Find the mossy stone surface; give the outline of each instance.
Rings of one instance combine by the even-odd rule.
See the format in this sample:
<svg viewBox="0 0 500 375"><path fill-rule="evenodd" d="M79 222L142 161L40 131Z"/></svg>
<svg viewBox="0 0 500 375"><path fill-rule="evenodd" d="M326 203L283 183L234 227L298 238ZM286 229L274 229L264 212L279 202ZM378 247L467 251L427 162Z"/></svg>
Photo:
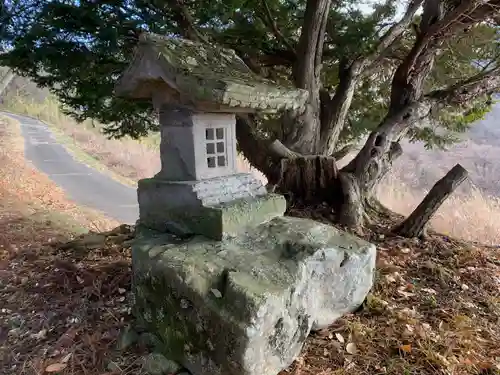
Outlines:
<svg viewBox="0 0 500 375"><path fill-rule="evenodd" d="M275 217L283 215L286 210L286 201L283 196L275 194L267 194L259 197L241 199L209 206L190 206L174 208L164 208L160 205L146 209L142 208L140 221L144 225L153 229L175 233L195 234L202 235L212 239L219 240L228 237L237 235L251 226L257 225L270 220Z"/></svg>
<svg viewBox="0 0 500 375"><path fill-rule="evenodd" d="M375 265L375 246L329 226L310 220L278 216L237 236L218 241L197 235L187 240L138 227L138 236L132 248L135 302L134 312L139 321L161 340L160 350L166 357L182 364L195 375L271 375L288 366L299 353L311 328L321 328L330 324L342 315L359 307L372 285Z"/></svg>
<svg viewBox="0 0 500 375"><path fill-rule="evenodd" d="M152 97L155 92L163 91L176 94L169 97L186 98L187 102L194 104L201 103L214 109L218 108L222 105L228 110L251 112L253 110L275 112L279 110L298 110L304 106L308 98L308 91L276 84L253 73L237 55L235 51L213 44L192 41L180 38L148 33L144 33L139 36L139 41L134 59L117 83L115 91L118 95L139 98Z"/></svg>

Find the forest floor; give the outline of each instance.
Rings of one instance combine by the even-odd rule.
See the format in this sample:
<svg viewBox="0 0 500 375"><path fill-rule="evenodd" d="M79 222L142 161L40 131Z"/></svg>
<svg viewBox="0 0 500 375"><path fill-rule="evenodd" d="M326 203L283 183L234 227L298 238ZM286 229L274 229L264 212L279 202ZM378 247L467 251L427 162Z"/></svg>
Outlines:
<svg viewBox="0 0 500 375"><path fill-rule="evenodd" d="M378 246L377 275L375 285L361 309L338 320L333 326L310 335L300 356L282 375L447 374L466 374L489 375L500 374L500 255L497 249L469 244L434 234L427 241L417 241L366 232L366 238ZM129 243L133 236L133 228L122 226L106 234L91 234L78 237L70 242L52 242L5 252L1 271L0 358L0 373L41 374L52 372L59 374L98 375L145 374L143 357L148 349L136 343L126 347L121 333L133 321L130 312L131 264Z"/></svg>
<svg viewBox="0 0 500 375"><path fill-rule="evenodd" d="M383 233L394 224L395 216L380 221L374 231L366 231L363 237L377 246L377 273L374 287L360 310L339 320L331 327L310 336L300 358L283 374L304 375L356 375L397 374L405 375L422 374L468 374L489 375L500 374L500 277L500 249L495 246L482 246L432 232L427 240L408 239ZM327 223L329 214L323 215L318 210L312 215L303 211L294 211L293 216L311 217Z"/></svg>
<svg viewBox="0 0 500 375"><path fill-rule="evenodd" d="M133 228L122 226L95 213L77 207L66 199L61 191L24 161L20 137L14 127L2 122L0 126L0 307L0 374L112 375L145 373L143 358L148 349L137 344L127 346L121 333L132 321L130 291L130 241L133 237ZM327 329L311 334L301 355L282 375L400 374L466 374L489 375L500 374L500 250L494 247L482 246L436 234L424 241L410 240L382 233L393 222L389 218L375 231L365 231L365 238L378 246L376 285L358 312L347 315ZM329 213L295 210L292 214L329 222ZM94 231L86 235L77 234L90 229Z"/></svg>
<svg viewBox="0 0 500 375"><path fill-rule="evenodd" d="M127 227L119 227L117 222L109 219L97 212L79 207L67 199L62 191L46 176L39 173L23 158L23 139L17 124L0 115L0 374L43 374L47 368L59 374L68 373L76 374L105 373L102 361L111 359L105 345L113 342L123 326L129 310L121 286L127 287L130 282L130 260L128 251L112 251L107 256L103 245L89 256L80 256L76 245L69 248L62 245L91 231L101 232L117 227L127 236ZM57 367L67 367L70 372L56 371ZM120 353L118 363L128 357ZM93 244L103 236L95 235ZM87 246L91 246L87 237Z"/></svg>

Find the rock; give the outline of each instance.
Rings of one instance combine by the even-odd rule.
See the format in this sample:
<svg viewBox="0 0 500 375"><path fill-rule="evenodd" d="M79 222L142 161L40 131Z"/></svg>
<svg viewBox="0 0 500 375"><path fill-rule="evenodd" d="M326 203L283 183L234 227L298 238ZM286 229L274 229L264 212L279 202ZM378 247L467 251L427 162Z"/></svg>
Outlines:
<svg viewBox="0 0 500 375"><path fill-rule="evenodd" d="M89 233L69 242L58 245L61 250L78 249L78 250L82 249L86 249L90 250L99 248L105 246L106 238L105 234L93 233Z"/></svg>
<svg viewBox="0 0 500 375"><path fill-rule="evenodd" d="M148 332L143 332L139 337L138 341L138 345L143 348L159 348L161 345L161 341L157 336L153 334Z"/></svg>
<svg viewBox="0 0 500 375"><path fill-rule="evenodd" d="M143 358L143 366L144 370L148 373L152 375L166 375L173 374L177 372L183 368L180 365L174 361L167 359L164 355L157 353L151 353Z"/></svg>
<svg viewBox="0 0 500 375"><path fill-rule="evenodd" d="M123 329L118 338L117 346L118 350L124 350L134 344L138 341L139 337L137 333L134 329L129 326L128 326Z"/></svg>
<svg viewBox="0 0 500 375"><path fill-rule="evenodd" d="M327 225L310 220L288 217L279 217L251 229L236 237L215 241L199 236L186 240L180 240L168 235L137 228L137 238L132 248L136 318L163 341L163 354L181 364L194 375L274 375L291 364L300 351L311 329L325 328L343 315L354 310L362 304L373 283L376 253L374 245Z"/></svg>
<svg viewBox="0 0 500 375"><path fill-rule="evenodd" d="M118 373L122 372L122 370L118 364L112 361L109 361L107 364L106 369L111 372Z"/></svg>

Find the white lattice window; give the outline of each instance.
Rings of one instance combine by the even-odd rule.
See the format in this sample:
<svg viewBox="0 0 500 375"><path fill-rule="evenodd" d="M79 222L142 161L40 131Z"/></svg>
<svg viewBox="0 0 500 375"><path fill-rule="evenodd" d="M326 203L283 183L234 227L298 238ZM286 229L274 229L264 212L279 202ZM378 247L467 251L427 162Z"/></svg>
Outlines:
<svg viewBox="0 0 500 375"><path fill-rule="evenodd" d="M208 168L216 168L225 167L228 165L227 154L227 138L226 129L222 127L217 127L215 128L206 128L205 134L206 152L206 160Z"/></svg>

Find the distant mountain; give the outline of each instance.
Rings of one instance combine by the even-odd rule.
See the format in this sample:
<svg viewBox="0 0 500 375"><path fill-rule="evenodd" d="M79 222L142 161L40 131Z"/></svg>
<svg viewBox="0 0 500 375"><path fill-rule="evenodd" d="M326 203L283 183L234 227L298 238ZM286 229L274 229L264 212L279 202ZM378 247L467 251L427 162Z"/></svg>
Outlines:
<svg viewBox="0 0 500 375"><path fill-rule="evenodd" d="M395 172L399 178L412 187L428 189L451 168L458 162L468 170L472 183L489 195L500 196L500 104L496 104L491 112L486 115L485 119L474 124L468 133L464 134L464 141L451 147L446 151L425 150L422 144L416 143L412 144L404 143L404 154L395 164Z"/></svg>

